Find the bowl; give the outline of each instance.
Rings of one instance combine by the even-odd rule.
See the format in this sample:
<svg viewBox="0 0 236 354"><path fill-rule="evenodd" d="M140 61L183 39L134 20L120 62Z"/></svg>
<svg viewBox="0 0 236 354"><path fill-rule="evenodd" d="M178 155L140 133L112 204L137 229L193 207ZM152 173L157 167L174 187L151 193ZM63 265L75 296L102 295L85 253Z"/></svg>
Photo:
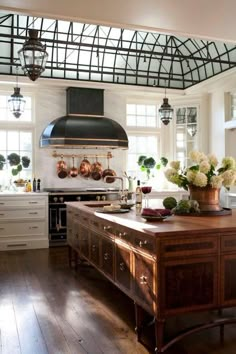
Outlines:
<svg viewBox="0 0 236 354"><path fill-rule="evenodd" d="M123 209L130 209L136 204L132 202L132 203L127 202L129 203L121 203L123 202L119 203L120 207Z"/></svg>

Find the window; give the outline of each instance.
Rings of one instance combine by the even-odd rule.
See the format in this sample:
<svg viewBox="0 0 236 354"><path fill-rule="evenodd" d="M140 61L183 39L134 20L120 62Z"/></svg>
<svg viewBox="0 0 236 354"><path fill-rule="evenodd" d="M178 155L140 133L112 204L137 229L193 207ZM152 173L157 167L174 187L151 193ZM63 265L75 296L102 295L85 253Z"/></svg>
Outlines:
<svg viewBox="0 0 236 354"><path fill-rule="evenodd" d="M8 106L8 100L9 96L4 95L0 94L0 119L1 123L0 128L0 154L6 159L1 172L0 170L0 184L2 188L7 187L11 178L14 180L19 178L26 179L32 179L33 154L32 150L33 144L33 136L32 113L32 98L23 96L26 100L26 104L24 113L18 119L9 111ZM16 168L15 166L11 166L6 157L12 153L16 153L21 157L26 156L31 160L30 164L28 168L23 168L16 176L12 175L12 168Z"/></svg>
<svg viewBox="0 0 236 354"><path fill-rule="evenodd" d="M182 167L188 166L189 162L188 159L188 155L191 150L197 149L197 138L198 124L197 119L198 111L197 107L192 107L182 107L176 108L175 112L176 118L175 136L176 144L176 160L182 161L181 162Z"/></svg>
<svg viewBox="0 0 236 354"><path fill-rule="evenodd" d="M141 180L141 182L146 180L146 174L140 170L140 168L137 163L138 159L140 155L144 155L148 157L153 157L158 163L160 156L160 130L158 114L158 109L157 105L153 104L137 104L133 103L131 104L127 104L126 109L126 120L127 130L129 142L129 148L127 156L127 168L126 170L129 176L136 177ZM157 171L154 168L153 172L155 175Z"/></svg>

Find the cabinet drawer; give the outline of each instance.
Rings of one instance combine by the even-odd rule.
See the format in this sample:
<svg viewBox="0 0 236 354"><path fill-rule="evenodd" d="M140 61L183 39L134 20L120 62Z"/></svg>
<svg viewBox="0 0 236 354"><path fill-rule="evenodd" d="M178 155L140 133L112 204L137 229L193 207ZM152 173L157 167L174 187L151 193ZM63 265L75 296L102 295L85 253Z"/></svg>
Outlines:
<svg viewBox="0 0 236 354"><path fill-rule="evenodd" d="M166 240L161 243L161 252L164 257L189 256L203 254L201 255L210 254L215 254L217 251L217 246L218 242L217 233L212 236L207 236L203 237L195 236L186 238L178 239Z"/></svg>
<svg viewBox="0 0 236 354"><path fill-rule="evenodd" d="M136 248L141 251L152 253L155 253L156 251L156 239L153 237L139 233L135 232L137 233L134 233L134 238L133 243Z"/></svg>
<svg viewBox="0 0 236 354"><path fill-rule="evenodd" d="M130 243L134 242L133 241L133 237L132 233L129 229L125 228L124 228L121 226L117 227L116 226L115 232L116 240L122 241Z"/></svg>
<svg viewBox="0 0 236 354"><path fill-rule="evenodd" d="M229 252L236 251L236 233L224 233L226 234L221 234L220 238L221 240L221 248L222 252Z"/></svg>
<svg viewBox="0 0 236 354"><path fill-rule="evenodd" d="M14 197L10 197L8 198L0 198L0 209L6 209L10 208L11 209L13 207L15 209L27 207L25 208L31 208L35 206L45 206L46 204L46 198L40 197L30 198Z"/></svg>
<svg viewBox="0 0 236 354"><path fill-rule="evenodd" d="M100 262L100 256L99 248L100 241L99 243L100 238L99 234L95 233L96 232L91 232L90 235L90 261L97 266L99 266Z"/></svg>
<svg viewBox="0 0 236 354"><path fill-rule="evenodd" d="M131 289L132 276L131 269L131 251L124 248L123 248L116 246L116 250L115 252L116 256L115 258L116 262L115 269L115 281L121 285L124 289L130 291Z"/></svg>
<svg viewBox="0 0 236 354"><path fill-rule="evenodd" d="M31 208L33 209L29 209L5 210L0 210L0 220L5 219L24 219L45 218L45 209L41 208L42 209Z"/></svg>
<svg viewBox="0 0 236 354"><path fill-rule="evenodd" d="M101 241L101 269L108 275L113 278L114 266L114 246L113 242L108 239L104 238Z"/></svg>
<svg viewBox="0 0 236 354"><path fill-rule="evenodd" d="M4 237L10 235L16 235L14 236L21 235L29 235L44 234L45 232L45 222L43 221L32 222L34 221L30 222L26 222L10 223L1 223L0 226L0 237Z"/></svg>

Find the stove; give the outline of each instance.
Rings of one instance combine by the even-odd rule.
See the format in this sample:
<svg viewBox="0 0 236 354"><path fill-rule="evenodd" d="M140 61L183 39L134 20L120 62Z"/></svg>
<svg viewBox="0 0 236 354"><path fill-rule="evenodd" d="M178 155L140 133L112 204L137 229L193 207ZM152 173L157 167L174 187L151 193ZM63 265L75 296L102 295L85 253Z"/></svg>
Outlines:
<svg viewBox="0 0 236 354"><path fill-rule="evenodd" d="M49 212L49 223L48 227L49 235L49 247L58 246L63 246L67 244L67 229L66 210L66 206L65 202L70 201L82 201L105 200L115 200L119 198L119 190L114 188L89 188L85 189L65 188L62 189L58 188L45 188L44 191L48 192Z"/></svg>

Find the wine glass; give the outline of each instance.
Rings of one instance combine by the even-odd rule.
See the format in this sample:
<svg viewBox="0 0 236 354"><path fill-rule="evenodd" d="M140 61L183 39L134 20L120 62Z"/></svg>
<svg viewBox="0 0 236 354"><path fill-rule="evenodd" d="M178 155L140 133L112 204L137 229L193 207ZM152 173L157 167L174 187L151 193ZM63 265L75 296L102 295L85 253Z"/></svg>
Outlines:
<svg viewBox="0 0 236 354"><path fill-rule="evenodd" d="M142 189L141 190L144 195L145 205L145 206L147 209L149 205L149 201L148 194L151 192L152 188L151 186L144 186L140 188Z"/></svg>

